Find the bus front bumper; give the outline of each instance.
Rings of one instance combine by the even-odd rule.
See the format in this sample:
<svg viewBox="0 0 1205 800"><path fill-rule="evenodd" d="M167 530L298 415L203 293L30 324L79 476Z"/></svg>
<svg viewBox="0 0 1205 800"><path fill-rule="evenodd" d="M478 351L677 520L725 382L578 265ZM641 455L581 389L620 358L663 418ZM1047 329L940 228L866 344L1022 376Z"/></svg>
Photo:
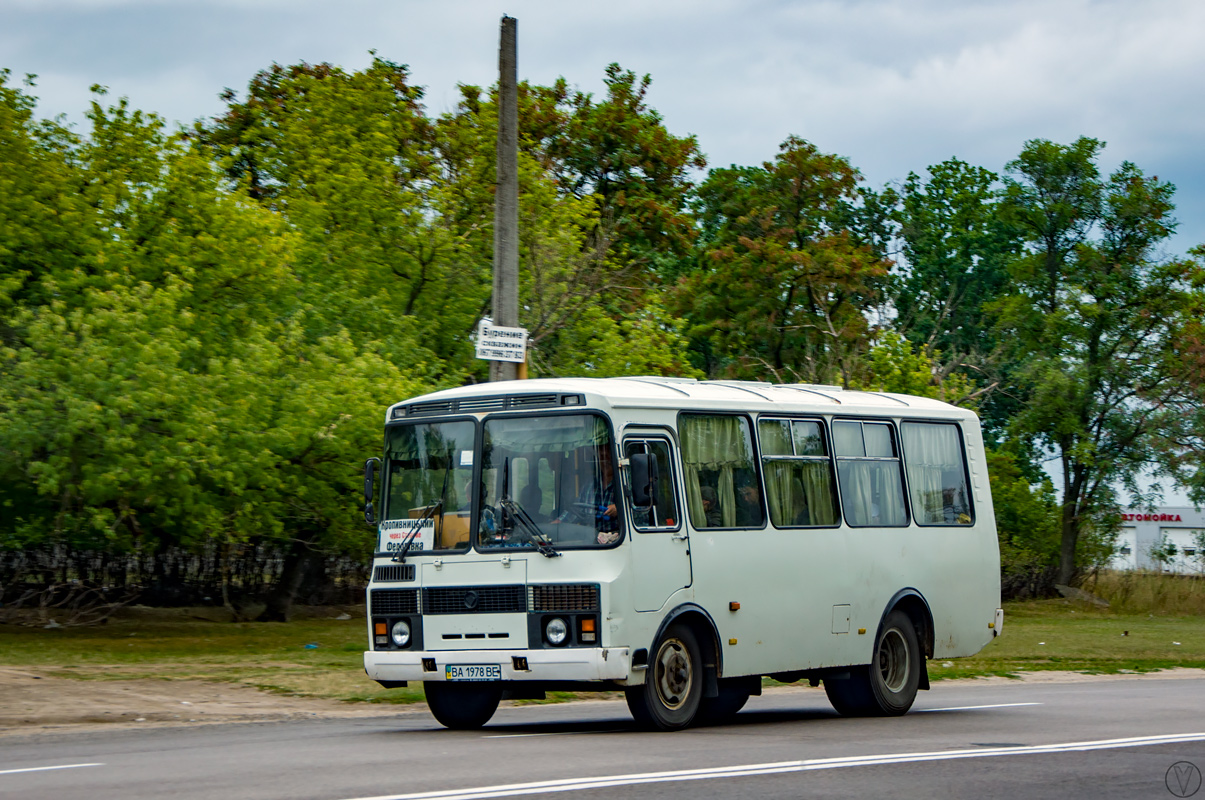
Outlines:
<svg viewBox="0 0 1205 800"><path fill-rule="evenodd" d="M371 679L381 681L445 681L447 665L499 665L503 681L589 681L622 680L629 677L631 661L629 648L579 648L523 650L393 651L365 651L364 656L365 671ZM425 667L435 666L434 670L424 669L424 659L428 662ZM527 669L519 669L525 659Z"/></svg>

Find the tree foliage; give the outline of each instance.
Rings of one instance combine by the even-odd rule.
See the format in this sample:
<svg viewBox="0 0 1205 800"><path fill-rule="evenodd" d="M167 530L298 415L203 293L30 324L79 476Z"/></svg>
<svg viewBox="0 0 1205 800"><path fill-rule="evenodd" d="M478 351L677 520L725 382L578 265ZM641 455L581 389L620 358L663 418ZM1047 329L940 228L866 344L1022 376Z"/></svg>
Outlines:
<svg viewBox="0 0 1205 800"><path fill-rule="evenodd" d="M858 174L843 157L821 153L814 145L792 136L783 143L776 159L761 166L714 169L699 188L698 212L702 237L697 269L680 281L678 298L702 366L708 375L743 378L770 378L776 381L849 384L857 359L865 350L872 330L867 313L878 300L878 284L887 274L888 264L847 225L857 198Z"/></svg>
<svg viewBox="0 0 1205 800"><path fill-rule="evenodd" d="M1010 422L1015 436L1032 439L1057 459L1062 472L1060 583L1073 580L1083 531L1108 532L1120 487L1140 496L1138 476L1158 463L1153 449L1162 424L1195 408L1194 381L1200 370L1175 355L1199 327L1202 277L1199 264L1186 260L1160 261L1157 250L1174 228L1171 184L1149 177L1128 161L1106 179L1099 175L1096 160L1103 143L1083 137L1068 147L1041 140L1028 142L1018 159L1010 163L1003 213L1027 242L1023 255L1010 263L1011 290L998 304L998 330L1018 367L1016 383L1026 403Z"/></svg>
<svg viewBox="0 0 1205 800"><path fill-rule="evenodd" d="M240 553L269 549L282 560L265 618L283 619L304 577L328 554L364 555L367 540L357 514L361 459L379 448L381 409L407 395L483 380L487 369L473 354L472 333L491 305L497 90L465 85L454 108L430 115L406 67L376 56L363 71L322 64L273 65L254 76L244 92L225 91L223 113L180 132L96 87L84 132L37 117L32 77L21 87L0 74L0 549L194 554L218 560L223 576ZM599 97L570 89L567 81L520 85L520 322L530 330L532 376L664 374L817 383L928 396L980 410L996 445L990 467L1006 572L1030 590L1107 558L1119 489L1141 495L1143 473L1172 478L1205 502L1205 249L1177 259L1161 253L1174 227L1171 185L1126 162L1109 177L1098 172L1101 141L1029 142L1001 176L954 158L909 176L901 186L867 187L850 161L791 135L764 164L714 169L695 183L706 163L695 136L674 134L647 100L651 79L611 64ZM1062 467L1058 492L1038 465L1049 457Z"/></svg>

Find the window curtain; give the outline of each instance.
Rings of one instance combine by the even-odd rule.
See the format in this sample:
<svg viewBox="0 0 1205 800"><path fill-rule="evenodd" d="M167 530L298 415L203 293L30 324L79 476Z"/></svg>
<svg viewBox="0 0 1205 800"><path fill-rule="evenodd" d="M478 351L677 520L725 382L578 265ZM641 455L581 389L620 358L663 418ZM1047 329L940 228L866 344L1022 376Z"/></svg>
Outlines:
<svg viewBox="0 0 1205 800"><path fill-rule="evenodd" d="M836 511L833 501L831 475L828 462L772 460L763 460L771 519L776 527L799 525L836 525Z"/></svg>
<svg viewBox="0 0 1205 800"><path fill-rule="evenodd" d="M914 512L920 524L942 524L954 521L952 508L949 520L946 515L945 490L950 489L952 494L964 481L960 478L957 486L946 487L945 475L963 475L962 455L957 430L953 425L937 424L905 423L902 427L906 458L909 487Z"/></svg>
<svg viewBox="0 0 1205 800"><path fill-rule="evenodd" d="M682 416L680 424L685 478L690 516L695 527L705 527L705 515L702 503L700 477L701 470L719 472L717 490L723 527L734 527L736 523L736 500L734 488L734 469L752 466L752 451L746 419L733 416Z"/></svg>
<svg viewBox="0 0 1205 800"><path fill-rule="evenodd" d="M763 464L766 483L767 499L772 523L776 526L781 527L793 524L797 512L794 508L799 504L794 491L792 462L763 458ZM759 422L759 438L763 455L793 455L793 450L789 422L774 420Z"/></svg>
<svg viewBox="0 0 1205 800"><path fill-rule="evenodd" d="M795 489L794 462L782 460L764 460L763 464L766 483L767 499L772 523L778 527L793 525L799 504L802 499L802 486L796 494Z"/></svg>
<svg viewBox="0 0 1205 800"><path fill-rule="evenodd" d="M879 462L846 461L839 464L842 497L847 520L852 526L905 526L907 521L897 461Z"/></svg>
<svg viewBox="0 0 1205 800"><path fill-rule="evenodd" d="M814 462L806 462L800 465L800 480L807 506L810 512L811 525L832 525L837 523L837 515L833 500L832 477L828 463Z"/></svg>

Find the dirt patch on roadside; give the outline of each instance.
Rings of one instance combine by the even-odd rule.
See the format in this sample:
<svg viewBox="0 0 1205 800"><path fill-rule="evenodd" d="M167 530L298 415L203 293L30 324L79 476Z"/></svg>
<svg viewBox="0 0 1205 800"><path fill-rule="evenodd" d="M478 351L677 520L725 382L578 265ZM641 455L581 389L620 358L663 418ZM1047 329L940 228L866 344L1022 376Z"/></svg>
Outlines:
<svg viewBox="0 0 1205 800"><path fill-rule="evenodd" d="M951 684L981 684L988 683L1003 684L1026 683L1076 683L1127 680L1168 680L1205 678L1205 669L1178 667L1153 672L1085 673L1051 670L1041 670L1017 673L1016 677L990 676L945 680L936 685Z"/></svg>
<svg viewBox="0 0 1205 800"><path fill-rule="evenodd" d="M0 667L0 735L57 729L96 725L184 725L220 722L263 721L320 717L370 717L425 710L423 705L350 704L337 701L283 696L243 686L194 680L131 679L127 680L76 680L49 675L36 669Z"/></svg>
<svg viewBox="0 0 1205 800"><path fill-rule="evenodd" d="M244 686L185 679L78 680L58 677L35 669L0 667L0 736L119 727L177 726L237 722L258 722L310 718L380 717L406 713L426 713L426 705L356 704L327 700L279 695ZM1099 681L1205 679L1205 669L1178 668L1151 673L1089 674L1061 671L1040 671L1021 673L1016 677L982 677L943 681L936 685L957 684L1078 683ZM806 684L766 688L767 693L789 693L809 689Z"/></svg>

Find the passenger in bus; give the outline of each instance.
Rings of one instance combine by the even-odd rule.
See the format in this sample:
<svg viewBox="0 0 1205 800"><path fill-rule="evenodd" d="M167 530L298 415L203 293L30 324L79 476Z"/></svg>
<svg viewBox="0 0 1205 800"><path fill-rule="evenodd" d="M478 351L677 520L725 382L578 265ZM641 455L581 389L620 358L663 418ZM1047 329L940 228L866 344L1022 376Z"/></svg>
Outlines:
<svg viewBox="0 0 1205 800"><path fill-rule="evenodd" d="M539 486L535 483L531 483L524 487L520 493L519 502L524 511L537 523L547 521L547 517L541 513L541 508L543 501L543 494Z"/></svg>
<svg viewBox="0 0 1205 800"><path fill-rule="evenodd" d="M708 486L701 486L700 491L702 505L704 510L705 522L705 527L722 527L722 523L721 514L718 505L718 496L715 488Z"/></svg>
<svg viewBox="0 0 1205 800"><path fill-rule="evenodd" d="M763 523L763 514L761 506L761 497L758 485L750 480L737 487L736 521L737 527L760 527Z"/></svg>
<svg viewBox="0 0 1205 800"><path fill-rule="evenodd" d="M792 488L796 502L796 512L791 524L797 526L808 526L813 524L806 493L800 480L796 477L792 482Z"/></svg>

